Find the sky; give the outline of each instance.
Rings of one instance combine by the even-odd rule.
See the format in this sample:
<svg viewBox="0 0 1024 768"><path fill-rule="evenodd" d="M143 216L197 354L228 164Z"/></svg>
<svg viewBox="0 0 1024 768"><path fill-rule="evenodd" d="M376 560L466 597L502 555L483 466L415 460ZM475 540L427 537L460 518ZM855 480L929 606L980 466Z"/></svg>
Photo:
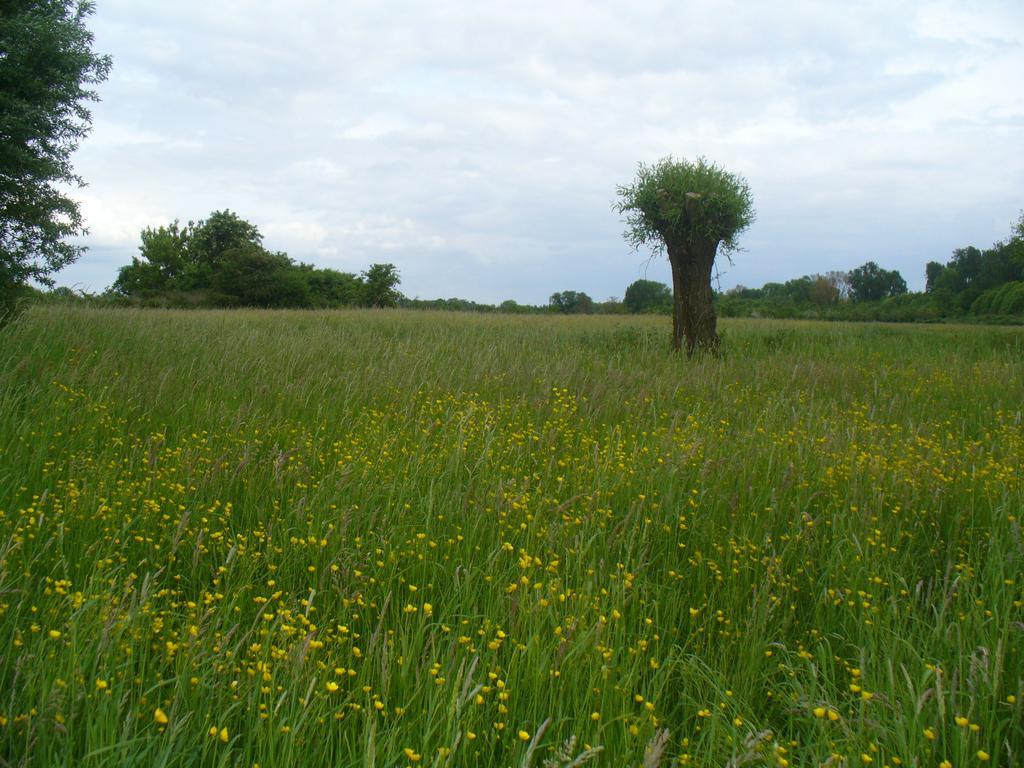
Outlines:
<svg viewBox="0 0 1024 768"><path fill-rule="evenodd" d="M622 293L639 278L670 282L665 258L629 249L615 204L617 186L632 181L639 162L702 156L749 180L757 216L731 260L719 259L719 289L853 268L871 260L902 273L912 290L922 290L927 260L946 261L955 247L989 245L1008 236L1024 201L1024 2L1012 0L902 2L865 0L556 2L408 2L336 0L98 0L90 22L97 52L111 54L114 67L93 108L93 130L73 158L88 186L76 192L88 227L86 254L56 277L59 284L93 292L105 289L138 251L140 230L228 209L259 227L266 246L306 263L357 273L377 262L394 263L408 297L544 303L555 290L584 291L599 301Z"/></svg>

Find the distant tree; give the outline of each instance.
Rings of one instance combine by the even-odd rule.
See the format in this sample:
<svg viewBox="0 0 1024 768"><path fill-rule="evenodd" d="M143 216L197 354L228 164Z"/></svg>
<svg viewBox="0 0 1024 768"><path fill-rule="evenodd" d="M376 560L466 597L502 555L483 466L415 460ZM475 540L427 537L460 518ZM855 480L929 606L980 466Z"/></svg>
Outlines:
<svg viewBox="0 0 1024 768"><path fill-rule="evenodd" d="M926 290L939 312L944 315L956 315L967 312L974 314L1014 314L1001 311L1003 298L1014 293L1014 289L1001 290L1003 286L1024 281L1024 211L1012 225L1009 238L995 243L989 248L984 250L971 246L955 249L948 263L929 262L926 267ZM1006 306L1014 306L1012 301Z"/></svg>
<svg viewBox="0 0 1024 768"><path fill-rule="evenodd" d="M627 306L618 297L612 296L603 301L594 304L594 312L600 314L625 314L629 313Z"/></svg>
<svg viewBox="0 0 1024 768"><path fill-rule="evenodd" d="M730 298L749 299L759 299L763 297L763 289L748 288L742 285L737 285L732 288L725 291L725 296Z"/></svg>
<svg viewBox="0 0 1024 768"><path fill-rule="evenodd" d="M584 292L580 292L577 296L575 305L572 311L577 314L589 314L593 312L595 307L595 303L591 297Z"/></svg>
<svg viewBox="0 0 1024 768"><path fill-rule="evenodd" d="M1011 247L1014 260L1023 271L1024 269L1024 209L1019 214L1018 220L1012 226L1011 235L1008 242Z"/></svg>
<svg viewBox="0 0 1024 768"><path fill-rule="evenodd" d="M935 290L937 282L945 269L944 265L930 260L926 265L926 293L931 293Z"/></svg>
<svg viewBox="0 0 1024 768"><path fill-rule="evenodd" d="M170 225L156 228L148 227L141 231L140 257L133 257L132 263L121 268L113 287L115 292L125 295L136 295L178 288L187 264L192 225L182 228L177 220Z"/></svg>
<svg viewBox="0 0 1024 768"><path fill-rule="evenodd" d="M852 299L857 302L877 300L887 297L901 295L907 293L907 284L898 271L883 270L876 262L870 261L865 264L849 272L849 280Z"/></svg>
<svg viewBox="0 0 1024 768"><path fill-rule="evenodd" d="M552 294L549 300L549 306L556 311L566 314L588 314L592 312L594 307L594 302L586 293L573 291L563 291Z"/></svg>
<svg viewBox="0 0 1024 768"><path fill-rule="evenodd" d="M99 98L89 87L107 79L112 59L92 52L93 37L84 21L93 11L92 3L75 0L11 0L0 5L0 311L30 279L52 286L51 274L75 260L84 249L66 239L86 232L78 203L68 193L67 188L85 185L71 167L70 157L91 128L91 115L86 104Z"/></svg>
<svg viewBox="0 0 1024 768"><path fill-rule="evenodd" d="M522 312L522 308L515 300L507 299L500 304L498 308L500 312L512 314Z"/></svg>
<svg viewBox="0 0 1024 768"><path fill-rule="evenodd" d="M132 263L121 268L113 287L116 292L126 295L164 291L189 291L210 289L226 253L238 249L249 253L262 249L263 238L256 226L228 210L212 212L207 219L182 226L177 220L169 225L142 229L139 256L132 259Z"/></svg>
<svg viewBox="0 0 1024 768"><path fill-rule="evenodd" d="M949 265L956 269L963 281L965 288L971 286L978 278L982 270L984 258L984 254L979 248L972 246L956 249Z"/></svg>
<svg viewBox="0 0 1024 768"><path fill-rule="evenodd" d="M668 286L659 282L641 279L634 282L627 287L623 301L630 313L636 314L645 313L656 313L664 311L671 311L672 305L672 293Z"/></svg>
<svg viewBox="0 0 1024 768"><path fill-rule="evenodd" d="M834 270L825 273L824 277L835 287L838 292L840 301L848 299L850 295L849 274L845 271L838 271Z"/></svg>
<svg viewBox="0 0 1024 768"><path fill-rule="evenodd" d="M352 273L343 272L331 269L316 268L311 265L302 264L299 268L308 286L310 301L313 306L320 307L332 307L356 305L362 302L365 290L365 286L362 278Z"/></svg>
<svg viewBox="0 0 1024 768"><path fill-rule="evenodd" d="M815 275L811 279L808 296L810 302L819 306L828 306L838 303L840 299L840 290L834 281L827 276L823 275Z"/></svg>
<svg viewBox="0 0 1024 768"><path fill-rule="evenodd" d="M813 279L807 275L787 281L784 285L784 292L787 298L797 304L807 304L810 300L810 296L813 285Z"/></svg>
<svg viewBox="0 0 1024 768"><path fill-rule="evenodd" d="M1024 315L1024 281L1016 281L1005 284L1002 288L998 289L1001 293L998 306L998 313L1006 315Z"/></svg>
<svg viewBox="0 0 1024 768"><path fill-rule="evenodd" d="M401 281L396 267L392 264L373 264L369 269L363 272L362 277L364 285L363 305L373 307L393 307L397 305L402 295L396 290Z"/></svg>
<svg viewBox="0 0 1024 768"><path fill-rule="evenodd" d="M220 268L224 255L229 251L238 249L251 253L255 249L262 249L263 236L255 225L243 219L229 210L211 212L208 218L195 224L190 222L182 278L182 288L204 288L209 286L214 273Z"/></svg>
<svg viewBox="0 0 1024 768"><path fill-rule="evenodd" d="M158 267L153 263L141 260L137 257L133 257L131 263L119 268L118 275L110 289L112 293L123 296L141 296L164 290L166 290L165 281Z"/></svg>
<svg viewBox="0 0 1024 768"><path fill-rule="evenodd" d="M749 226L755 216L748 182L740 176L729 173L700 157L695 163L667 157L650 166L640 163L634 183L617 187L619 199L616 207L621 214L626 214L626 239L635 249L647 244L656 252L667 251L673 278L673 349L680 350L684 336L688 356L698 349L716 352L719 346L711 280L715 260L720 244L728 251L735 248L737 236Z"/></svg>
<svg viewBox="0 0 1024 768"><path fill-rule="evenodd" d="M280 307L306 307L310 305L309 285L302 273L285 254L270 252L257 245L249 243L226 249L218 254L217 268L212 272L210 287L220 295L230 297L237 305L273 308Z"/></svg>
<svg viewBox="0 0 1024 768"><path fill-rule="evenodd" d="M148 227L142 231L139 255L121 269L111 290L114 295L175 303L227 304L237 306L287 307L396 306L403 297L396 289L400 279L393 264L375 264L360 275L296 263L284 253L270 251L263 247L263 237L256 226L228 210L213 212L205 219L182 226L177 220L168 226Z"/></svg>
<svg viewBox="0 0 1024 768"><path fill-rule="evenodd" d="M908 293L908 287L906 281L896 269L889 272L889 281L887 294L891 297L895 297L904 295Z"/></svg>
<svg viewBox="0 0 1024 768"><path fill-rule="evenodd" d="M981 294L971 305L970 312L975 315L1013 315L1024 314L1024 282L1018 281L1005 283L997 288L990 289Z"/></svg>

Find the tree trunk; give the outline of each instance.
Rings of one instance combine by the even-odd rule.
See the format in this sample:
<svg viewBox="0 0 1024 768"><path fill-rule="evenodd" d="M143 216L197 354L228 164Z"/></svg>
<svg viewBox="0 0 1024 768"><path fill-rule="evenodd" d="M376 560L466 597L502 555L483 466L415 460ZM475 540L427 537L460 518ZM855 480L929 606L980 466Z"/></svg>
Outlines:
<svg viewBox="0 0 1024 768"><path fill-rule="evenodd" d="M676 261L670 258L673 286L673 327L672 348L673 352L680 352L682 345L683 334L684 296L682 270L681 266L677 265Z"/></svg>
<svg viewBox="0 0 1024 768"><path fill-rule="evenodd" d="M719 350L719 339L716 329L716 318L712 302L711 275L718 243L706 239L684 246L677 246L669 249L669 257L672 268L674 293L673 306L673 350L680 350L680 335L684 336L686 353L689 358L698 350L716 354Z"/></svg>

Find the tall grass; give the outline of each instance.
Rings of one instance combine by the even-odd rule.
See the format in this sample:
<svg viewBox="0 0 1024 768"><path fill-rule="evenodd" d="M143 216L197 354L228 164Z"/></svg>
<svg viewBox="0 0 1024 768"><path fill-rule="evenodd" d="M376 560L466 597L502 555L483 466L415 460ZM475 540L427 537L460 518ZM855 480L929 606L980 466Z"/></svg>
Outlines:
<svg viewBox="0 0 1024 768"><path fill-rule="evenodd" d="M566 765L588 761L602 765L1015 765L1024 761L1024 545L1021 541L1024 335L1017 329L864 326L758 321L724 322L724 357L687 361L668 354L664 319L506 317L388 312L144 312L55 307L30 310L0 334L0 759L11 765Z"/></svg>

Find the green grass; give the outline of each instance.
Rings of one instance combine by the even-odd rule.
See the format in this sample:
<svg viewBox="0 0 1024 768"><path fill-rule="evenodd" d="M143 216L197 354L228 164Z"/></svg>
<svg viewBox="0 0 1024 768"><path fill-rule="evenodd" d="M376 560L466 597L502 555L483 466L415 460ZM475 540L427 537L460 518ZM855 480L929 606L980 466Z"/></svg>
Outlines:
<svg viewBox="0 0 1024 768"><path fill-rule="evenodd" d="M594 765L941 765L1015 765L1024 760L1024 546L1019 525L1024 499L1024 332L1007 328L882 326L751 321L722 322L724 357L688 361L667 353L668 320L660 318L474 316L399 312L146 312L53 307L30 310L0 336L0 766L564 765L589 754Z"/></svg>

